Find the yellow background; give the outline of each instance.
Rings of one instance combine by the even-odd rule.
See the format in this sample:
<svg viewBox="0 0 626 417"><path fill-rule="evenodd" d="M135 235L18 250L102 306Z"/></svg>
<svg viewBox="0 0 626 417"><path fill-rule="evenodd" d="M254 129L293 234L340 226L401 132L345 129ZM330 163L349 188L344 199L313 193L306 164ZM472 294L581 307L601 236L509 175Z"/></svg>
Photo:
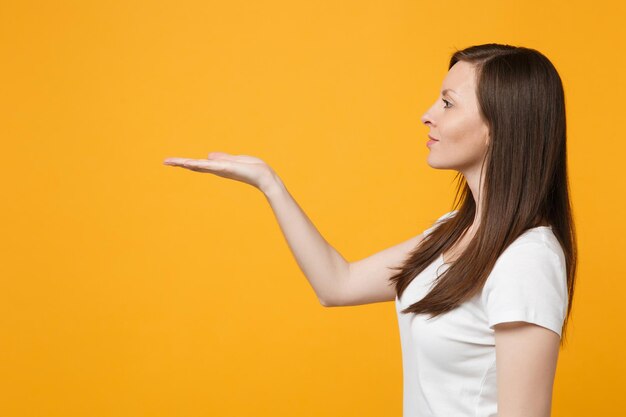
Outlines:
<svg viewBox="0 0 626 417"><path fill-rule="evenodd" d="M204 158L212 151L254 155L268 161L326 239L351 262L418 234L452 206L454 171L438 171L427 166L426 128L419 118L436 99L452 52L471 45L492 42L533 47L548 56L560 72L566 92L571 190L579 235L580 265L568 343L560 355L553 400L553 417L620 415L625 373L623 323L625 304L623 161L626 140L624 136L625 2L467 1L99 1L2 1L0 13L1 53L2 232L0 306L0 416L402 416L401 350L393 302L343 308L323 308L290 253L266 198L251 185L161 164L166 157Z"/></svg>

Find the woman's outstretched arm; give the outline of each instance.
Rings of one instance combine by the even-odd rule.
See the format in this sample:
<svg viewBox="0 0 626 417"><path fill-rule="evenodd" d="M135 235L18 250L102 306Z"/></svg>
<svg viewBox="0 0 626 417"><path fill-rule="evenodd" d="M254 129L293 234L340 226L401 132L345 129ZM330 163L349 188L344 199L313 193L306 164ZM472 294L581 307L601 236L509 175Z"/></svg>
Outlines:
<svg viewBox="0 0 626 417"><path fill-rule="evenodd" d="M349 264L322 236L310 220L292 197L275 171L261 159L247 155L235 155L219 152L213 152L208 154L208 159L167 158L163 164L185 168L198 172L210 173L249 184L263 192L272 208L291 251L322 305L326 306L336 304L341 283L345 281L349 272Z"/></svg>
<svg viewBox="0 0 626 417"><path fill-rule="evenodd" d="M357 261L349 262L326 241L290 194L277 176L273 181L268 182L264 192L272 208L287 242L301 269L314 289L322 305L329 307L338 306L353 306L395 300L396 292L394 286L389 284L389 279L396 271L389 268L401 264L410 251L420 244L423 238L422 234Z"/></svg>
<svg viewBox="0 0 626 417"><path fill-rule="evenodd" d="M205 172L247 183L263 192L271 207L289 247L297 263L315 292L320 303L325 306L337 306L358 305L386 301L395 300L395 288L389 285L388 280L394 272L388 267L399 265L411 250L417 246L423 238L421 234L399 244L355 262L349 262L334 248L327 242L291 195L275 171L259 158L245 155L232 155L213 151L206 160L198 160L183 158L167 158L164 164L182 167L199 172Z"/></svg>
<svg viewBox="0 0 626 417"><path fill-rule="evenodd" d="M340 288L349 275L349 263L321 234L292 196L277 175L264 186L262 190L272 209L287 243L299 266L311 285L322 305L327 306L338 305Z"/></svg>

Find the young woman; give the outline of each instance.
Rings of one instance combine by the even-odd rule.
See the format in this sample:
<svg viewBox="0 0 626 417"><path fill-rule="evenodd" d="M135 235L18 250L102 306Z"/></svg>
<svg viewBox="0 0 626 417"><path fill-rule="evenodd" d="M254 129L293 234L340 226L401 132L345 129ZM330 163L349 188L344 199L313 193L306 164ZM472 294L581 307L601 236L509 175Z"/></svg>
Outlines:
<svg viewBox="0 0 626 417"><path fill-rule="evenodd" d="M276 173L261 158L213 152L205 159L168 158L164 163L245 182L261 190L270 204L294 256L323 306L347 306L395 300L401 336L404 374L404 417L550 417L553 385L559 350L571 311L577 262L575 233L568 192L564 90L556 69L544 55L533 49L496 44L472 46L453 54L438 99L421 118L429 130L428 163L432 168L456 170L459 181L454 209L440 216L424 233L359 261L347 262L319 233L294 200Z"/></svg>

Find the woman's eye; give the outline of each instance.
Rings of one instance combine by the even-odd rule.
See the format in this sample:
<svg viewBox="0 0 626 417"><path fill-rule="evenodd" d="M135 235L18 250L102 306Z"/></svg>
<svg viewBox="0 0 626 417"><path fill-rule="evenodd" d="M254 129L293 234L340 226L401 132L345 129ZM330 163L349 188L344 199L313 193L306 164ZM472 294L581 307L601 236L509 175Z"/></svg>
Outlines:
<svg viewBox="0 0 626 417"><path fill-rule="evenodd" d="M444 99L442 99L443 102L449 105L450 103L450 102ZM444 106L444 108L449 108L449 106Z"/></svg>

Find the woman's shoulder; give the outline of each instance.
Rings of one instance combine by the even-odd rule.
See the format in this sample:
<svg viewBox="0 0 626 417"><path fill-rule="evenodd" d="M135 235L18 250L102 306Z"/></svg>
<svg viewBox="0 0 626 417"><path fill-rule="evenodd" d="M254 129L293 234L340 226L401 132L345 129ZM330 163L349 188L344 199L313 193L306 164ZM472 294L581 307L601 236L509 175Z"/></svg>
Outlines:
<svg viewBox="0 0 626 417"><path fill-rule="evenodd" d="M501 256L504 257L527 257L532 260L542 258L557 260L564 265L565 263L565 258L563 250L551 227L549 226L539 226L528 229L520 234L504 251Z"/></svg>
<svg viewBox="0 0 626 417"><path fill-rule="evenodd" d="M537 226L526 230L519 235L503 252L500 256L505 258L512 257L535 257L535 260L543 254L545 258L547 254L551 254L547 258L558 259L563 266L565 263L565 258L563 250L553 231L551 226ZM457 214L459 210L455 209L447 212L437 218L432 226L425 231L426 235L444 221Z"/></svg>

